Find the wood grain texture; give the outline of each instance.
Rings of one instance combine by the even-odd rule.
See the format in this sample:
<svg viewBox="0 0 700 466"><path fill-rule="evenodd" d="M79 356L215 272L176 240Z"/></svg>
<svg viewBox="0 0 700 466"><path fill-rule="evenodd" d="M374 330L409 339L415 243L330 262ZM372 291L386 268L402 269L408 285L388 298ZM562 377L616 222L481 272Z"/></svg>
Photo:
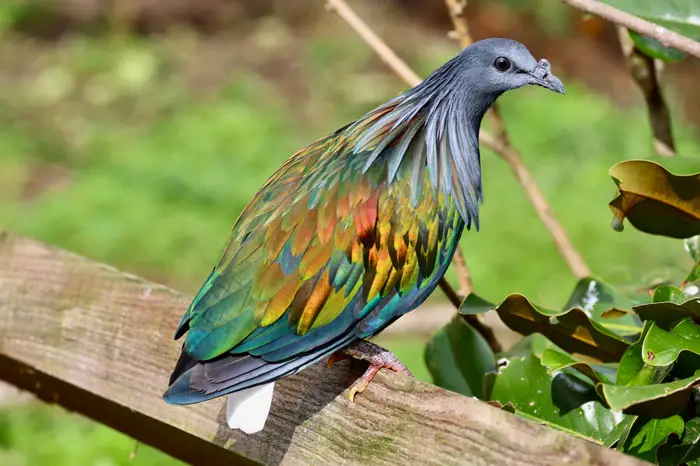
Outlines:
<svg viewBox="0 0 700 466"><path fill-rule="evenodd" d="M350 404L346 390L364 368L346 361L329 370L321 363L278 383L265 431L249 436L229 430L224 423L224 402L220 399L186 407L167 406L160 398L181 345L170 338L190 298L167 288L31 240L0 232L0 378L32 391L46 401L55 402L85 414L193 464L243 464L253 462L268 464L574 465L639 465L637 460L538 425L474 400L392 372L381 371L367 391Z"/></svg>

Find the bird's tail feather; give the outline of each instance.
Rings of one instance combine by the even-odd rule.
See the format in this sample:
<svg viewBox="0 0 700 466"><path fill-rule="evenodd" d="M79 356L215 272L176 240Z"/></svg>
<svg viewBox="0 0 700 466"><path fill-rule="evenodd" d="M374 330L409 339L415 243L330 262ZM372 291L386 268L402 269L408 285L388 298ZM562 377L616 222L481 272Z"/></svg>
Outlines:
<svg viewBox="0 0 700 466"><path fill-rule="evenodd" d="M233 429L239 429L247 434L252 434L260 431L264 428L270 409L272 401L274 389L274 382L267 384L261 385L232 393L227 396L227 401L226 416L229 427Z"/></svg>

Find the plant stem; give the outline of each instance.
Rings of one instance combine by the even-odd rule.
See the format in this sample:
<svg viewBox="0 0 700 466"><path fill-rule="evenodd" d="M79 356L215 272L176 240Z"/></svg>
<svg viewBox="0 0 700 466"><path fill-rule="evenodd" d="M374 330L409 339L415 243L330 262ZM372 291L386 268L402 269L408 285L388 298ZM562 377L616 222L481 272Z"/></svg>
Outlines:
<svg viewBox="0 0 700 466"><path fill-rule="evenodd" d="M674 156L676 152L672 129L670 112L659 83L659 70L657 66L658 62L637 49L626 28L618 26L618 35L622 50L626 58L631 76L642 92L646 102L654 140L654 148L659 156L666 157Z"/></svg>

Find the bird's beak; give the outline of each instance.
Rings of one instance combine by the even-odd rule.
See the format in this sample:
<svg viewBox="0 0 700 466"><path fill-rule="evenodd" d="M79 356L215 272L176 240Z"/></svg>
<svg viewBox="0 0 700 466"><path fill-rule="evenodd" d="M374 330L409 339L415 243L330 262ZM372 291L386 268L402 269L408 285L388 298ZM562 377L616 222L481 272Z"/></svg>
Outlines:
<svg viewBox="0 0 700 466"><path fill-rule="evenodd" d="M551 66L547 59L541 59L538 63L534 70L529 73L532 78L532 84L538 85L558 93L563 94L565 93L565 89L561 80L551 73Z"/></svg>

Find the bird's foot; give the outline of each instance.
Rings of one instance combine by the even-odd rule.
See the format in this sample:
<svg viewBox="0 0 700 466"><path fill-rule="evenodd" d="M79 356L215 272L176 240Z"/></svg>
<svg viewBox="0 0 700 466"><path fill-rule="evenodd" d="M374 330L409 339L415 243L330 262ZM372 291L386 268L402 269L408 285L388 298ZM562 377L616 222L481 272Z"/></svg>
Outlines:
<svg viewBox="0 0 700 466"><path fill-rule="evenodd" d="M342 351L334 353L328 360L329 367L335 363L344 359L351 357L355 359L367 361L371 364L364 373L353 385L350 390L349 395L350 401L354 401L356 394L364 392L380 369L385 368L411 377L413 376L403 363L401 363L397 356L388 350L379 346L364 340L359 340Z"/></svg>

